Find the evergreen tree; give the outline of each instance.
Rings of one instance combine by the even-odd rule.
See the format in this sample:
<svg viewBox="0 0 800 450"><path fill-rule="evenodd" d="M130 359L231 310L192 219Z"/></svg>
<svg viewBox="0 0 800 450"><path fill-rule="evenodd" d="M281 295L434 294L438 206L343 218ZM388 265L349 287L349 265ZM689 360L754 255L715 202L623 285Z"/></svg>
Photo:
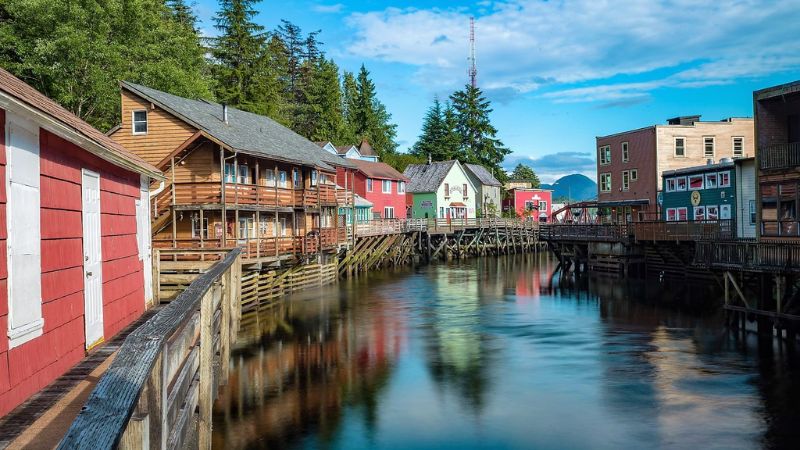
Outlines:
<svg viewBox="0 0 800 450"><path fill-rule="evenodd" d="M457 119L453 109L449 102L443 107L437 96L424 119L422 134L411 150L412 154L426 158L430 156L433 160L440 161L455 159L461 159L461 140L457 130Z"/></svg>
<svg viewBox="0 0 800 450"><path fill-rule="evenodd" d="M344 126L344 120L342 112L342 101L339 83L339 75L338 68L332 60L319 59L315 61L307 61L310 77L303 90L305 102L296 118L295 131L313 141L337 140L341 133Z"/></svg>
<svg viewBox="0 0 800 450"><path fill-rule="evenodd" d="M457 119L457 130L461 137L463 153L462 157L464 162L474 163L482 165L488 169L492 170L502 178L504 173L500 168L505 156L510 152L496 136L497 131L490 122L489 115L492 111L490 103L482 94L481 89L467 85L464 90L458 91L451 95L451 98Z"/></svg>
<svg viewBox="0 0 800 450"><path fill-rule="evenodd" d="M182 96L207 98L211 96L210 81L205 72L204 51L197 33L178 20L173 9L162 0L107 0L103 2L77 2L66 0L3 0L0 4L0 65L98 128L107 129L119 122L119 80L127 80L144 84Z"/></svg>
<svg viewBox="0 0 800 450"><path fill-rule="evenodd" d="M197 33L196 23L197 25L197 16L194 14L193 7L195 3L187 4L182 0L167 0L167 4L170 8L176 21L181 24L188 27Z"/></svg>
<svg viewBox="0 0 800 450"><path fill-rule="evenodd" d="M391 115L387 112L385 107L377 98L374 82L370 78L367 70L363 64L356 79L356 89L355 98L352 102L352 109L348 109L348 119L353 120L350 124L353 132L357 138L356 142L366 138L380 155L395 152L397 145L394 140L396 136L396 125L391 123Z"/></svg>
<svg viewBox="0 0 800 450"><path fill-rule="evenodd" d="M219 101L247 110L258 108L257 103L250 95L258 64L262 60L266 39L263 27L252 21L257 13L253 6L261 0L221 0L220 9L214 19L216 23L215 27L220 31L220 36L212 40L213 72L217 83L216 96Z"/></svg>
<svg viewBox="0 0 800 450"><path fill-rule="evenodd" d="M513 171L511 175L511 179L516 180L528 181L531 182L533 188L540 188L540 181L537 175L532 168L526 165L519 163Z"/></svg>
<svg viewBox="0 0 800 450"><path fill-rule="evenodd" d="M358 89L355 76L352 72L345 71L343 75L342 84L342 108L344 119L344 126L339 138L341 142L356 143L359 139L356 129L358 128L356 116L357 108Z"/></svg>

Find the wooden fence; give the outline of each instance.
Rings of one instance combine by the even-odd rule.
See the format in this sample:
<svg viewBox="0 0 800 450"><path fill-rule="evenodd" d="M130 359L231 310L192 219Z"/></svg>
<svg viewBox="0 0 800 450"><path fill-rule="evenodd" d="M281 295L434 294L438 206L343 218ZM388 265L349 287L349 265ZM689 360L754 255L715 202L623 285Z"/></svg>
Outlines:
<svg viewBox="0 0 800 450"><path fill-rule="evenodd" d="M800 245L793 242L769 242L740 241L736 242L700 242L695 248L694 265L710 268L757 271L767 271L800 272Z"/></svg>
<svg viewBox="0 0 800 450"><path fill-rule="evenodd" d="M105 449L180 448L192 441L193 433L198 432L197 441L201 449L211 449L211 415L218 384L227 381L231 345L236 338L241 316L238 298L240 278L240 249L233 249L205 273L201 275L171 303L127 337L110 367L102 377L60 444L58 449Z"/></svg>
<svg viewBox="0 0 800 450"><path fill-rule="evenodd" d="M547 241L591 241L614 242L627 242L632 238L628 224L554 224L552 225L542 225L539 234L540 239Z"/></svg>
<svg viewBox="0 0 800 450"><path fill-rule="evenodd" d="M733 220L715 220L711 221L684 221L680 222L666 221L651 221L635 222L627 225L633 229L633 235L637 241L696 241L719 240L729 240L735 238L735 228Z"/></svg>

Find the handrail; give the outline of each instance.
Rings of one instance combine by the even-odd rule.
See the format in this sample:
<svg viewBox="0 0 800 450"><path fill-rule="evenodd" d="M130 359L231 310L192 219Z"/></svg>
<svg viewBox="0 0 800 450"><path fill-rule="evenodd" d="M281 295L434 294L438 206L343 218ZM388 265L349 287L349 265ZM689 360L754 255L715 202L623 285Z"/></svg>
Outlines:
<svg viewBox="0 0 800 450"><path fill-rule="evenodd" d="M200 432L201 447L210 448L210 425L204 433L202 422L210 420L212 384L215 377L213 372L214 338L211 334L215 326L214 311L221 308L222 319L219 325L221 362L225 366L238 324L238 310L230 310L238 301L239 266L240 249L233 249L220 261L199 277L171 303L134 331L127 337L110 367L103 375L59 445L59 449L87 448L98 449L115 449L123 440L141 443L145 437L156 447L169 446L167 440L173 438L170 434L167 408L171 381L174 392L189 398L193 379L199 376ZM186 358L176 366L175 357L169 358L164 348L174 347L182 352L177 356ZM193 355L199 360L198 375L191 371L195 366L188 361ZM195 345L195 319L199 317L200 338ZM148 415L148 420L136 420L135 414ZM225 290L215 285L220 282L225 283ZM185 382L187 392L178 392ZM187 408L194 414L194 407ZM228 372L223 368L223 377ZM185 351L187 340L189 349Z"/></svg>
<svg viewBox="0 0 800 450"><path fill-rule="evenodd" d="M800 166L800 142L787 143L768 145L759 147L758 156L760 169L764 170L790 168Z"/></svg>

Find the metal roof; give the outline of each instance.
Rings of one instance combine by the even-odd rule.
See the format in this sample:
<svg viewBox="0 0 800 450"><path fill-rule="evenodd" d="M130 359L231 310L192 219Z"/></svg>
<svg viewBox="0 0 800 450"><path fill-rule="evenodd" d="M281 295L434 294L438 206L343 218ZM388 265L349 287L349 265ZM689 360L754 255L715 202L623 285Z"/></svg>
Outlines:
<svg viewBox="0 0 800 450"><path fill-rule="evenodd" d="M406 187L406 192L419 193L433 192L437 190L452 167L458 161L450 160L451 161L434 162L423 164L412 164L408 165L403 174L410 180Z"/></svg>
<svg viewBox="0 0 800 450"><path fill-rule="evenodd" d="M481 184L491 186L497 186L499 187L503 185L483 166L476 164L464 164L465 169L470 173L471 173L479 180Z"/></svg>
<svg viewBox="0 0 800 450"><path fill-rule="evenodd" d="M315 166L333 171L335 166L353 167L349 162L327 152L309 140L267 117L244 111L231 107L227 107L228 122L223 121L223 105L205 100L195 100L181 97L133 83L123 81L121 85L125 89L153 103L218 140L232 150L286 162Z"/></svg>

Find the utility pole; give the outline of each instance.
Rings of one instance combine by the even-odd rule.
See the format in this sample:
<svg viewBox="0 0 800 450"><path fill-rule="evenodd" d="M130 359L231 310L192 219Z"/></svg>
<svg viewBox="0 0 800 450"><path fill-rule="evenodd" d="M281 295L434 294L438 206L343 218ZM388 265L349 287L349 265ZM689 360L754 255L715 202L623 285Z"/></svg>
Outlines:
<svg viewBox="0 0 800 450"><path fill-rule="evenodd" d="M470 83L473 88L477 88L477 72L475 50L475 36L474 21L474 17L470 17L470 54L469 59L470 63L469 72Z"/></svg>

